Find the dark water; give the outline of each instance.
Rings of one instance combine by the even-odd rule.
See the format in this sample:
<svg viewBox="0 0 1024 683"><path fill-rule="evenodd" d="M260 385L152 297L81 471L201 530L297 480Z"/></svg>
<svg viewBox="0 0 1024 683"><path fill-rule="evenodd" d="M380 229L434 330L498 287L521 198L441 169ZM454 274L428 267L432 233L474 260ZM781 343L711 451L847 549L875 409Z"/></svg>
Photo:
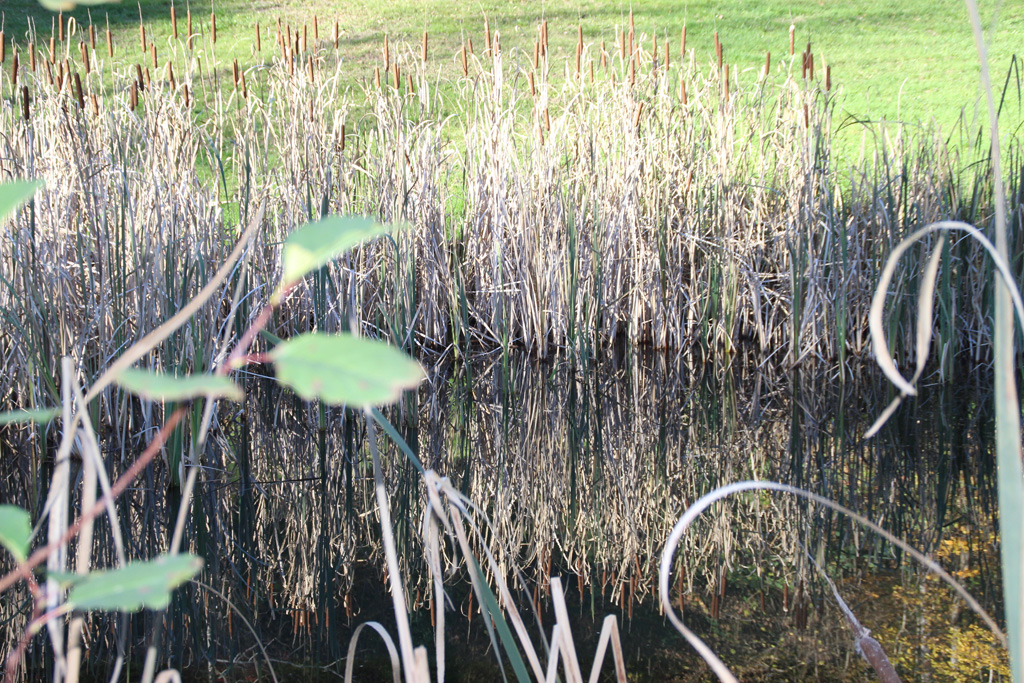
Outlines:
<svg viewBox="0 0 1024 683"><path fill-rule="evenodd" d="M469 363L447 361L431 369L428 385L386 414L420 459L479 506L483 538L511 582L517 568L527 583L516 594L522 610L536 603L539 617L528 617L536 641L554 625L548 576L562 577L585 675L604 615L618 616L629 671L638 680L704 680L710 675L659 611L656 577L665 538L686 506L717 486L745 479L779 480L824 495L871 518L958 574L980 603L1000 618L990 389L987 378L966 374L953 384L929 386L901 408L877 438L866 442L861 436L893 395L882 377L868 368L836 379L804 371L768 372L741 356L726 369L687 355L629 356L597 364L565 360L547 363L499 354ZM128 634L130 656L138 661L149 632L160 632L164 660L196 679L250 679L267 673L246 617L285 678L330 679L342 672L351 630L365 620L378 620L394 634L394 616L386 590L365 423L359 414L302 403L270 382L251 377L245 410L222 408L208 445L185 543L207 561L201 580L231 600L236 614L213 592L191 585L180 590L158 629L152 614L132 616ZM674 566L672 603L683 606L685 618L745 680L870 679L831 593L807 555L814 556L862 622L880 640L906 680L974 680L1003 661L970 612L899 550L837 514L786 495L748 492L714 505L684 540ZM421 533L425 491L419 473L385 436L383 460L415 642L433 649L433 609ZM468 584L465 564L449 542L448 680L490 680L501 675ZM147 557L165 549L180 496L165 460L153 466L119 507L132 556ZM98 679L110 670L116 647L112 619L96 617L90 631L87 671ZM382 645L365 634L359 652L361 680L390 680ZM6 649L24 622L20 598L3 604L3 642ZM3 472L3 500L28 505L31 497L12 472ZM114 563L106 526L95 541L98 563ZM40 637L28 655L43 673L48 656ZM122 446L112 434L107 438L114 469ZM10 434L4 448L24 447L25 435ZM183 431L184 459L190 460L191 424Z"/></svg>

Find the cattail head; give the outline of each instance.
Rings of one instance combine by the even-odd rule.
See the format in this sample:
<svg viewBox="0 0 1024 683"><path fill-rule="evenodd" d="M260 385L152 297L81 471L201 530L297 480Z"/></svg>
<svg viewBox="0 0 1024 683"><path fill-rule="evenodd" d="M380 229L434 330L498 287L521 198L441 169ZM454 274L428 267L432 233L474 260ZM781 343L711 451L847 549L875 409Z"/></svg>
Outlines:
<svg viewBox="0 0 1024 683"><path fill-rule="evenodd" d="M98 99L95 93L90 93L90 99L91 99L93 115L99 117L99 110Z"/></svg>
<svg viewBox="0 0 1024 683"><path fill-rule="evenodd" d="M147 43L145 29L144 25L140 23L139 31L141 51L144 54L147 50Z"/></svg>
<svg viewBox="0 0 1024 683"><path fill-rule="evenodd" d="M237 59L234 59L232 67L233 86L236 90L239 85L239 67Z"/></svg>
<svg viewBox="0 0 1024 683"><path fill-rule="evenodd" d="M393 65L393 85L397 91L400 87L401 83L400 76L400 71L399 66L397 60Z"/></svg>
<svg viewBox="0 0 1024 683"><path fill-rule="evenodd" d="M685 59L686 49L686 25L685 22L681 30L680 51L681 59Z"/></svg>
<svg viewBox="0 0 1024 683"><path fill-rule="evenodd" d="M334 25L334 29L333 36L335 50L339 48L339 33L340 35L339 26L339 21L335 20Z"/></svg>
<svg viewBox="0 0 1024 683"><path fill-rule="evenodd" d="M318 17L314 14L313 20L314 36L314 40L316 44L319 40Z"/></svg>
<svg viewBox="0 0 1024 683"><path fill-rule="evenodd" d="M17 51L14 51L12 62L12 71L11 75L12 85L12 89L17 86L18 73L19 67L19 59Z"/></svg>
<svg viewBox="0 0 1024 683"><path fill-rule="evenodd" d="M312 55L309 55L308 58L307 68L309 81L311 84L315 83L315 78L314 61Z"/></svg>
<svg viewBox="0 0 1024 683"><path fill-rule="evenodd" d="M106 30L106 38L108 57L112 59L114 55L114 45L112 35L109 26Z"/></svg>
<svg viewBox="0 0 1024 683"><path fill-rule="evenodd" d="M261 33L260 26L259 22L255 22L255 27L256 49L257 53L261 51Z"/></svg>
<svg viewBox="0 0 1024 683"><path fill-rule="evenodd" d="M172 31L173 37L176 41L178 38L178 33L176 11L174 6L172 2L170 9L170 18L172 26Z"/></svg>
<svg viewBox="0 0 1024 683"><path fill-rule="evenodd" d="M217 39L217 33L215 12L211 12L211 40L214 45Z"/></svg>
<svg viewBox="0 0 1024 683"><path fill-rule="evenodd" d="M423 63L425 64L427 60L428 54L428 32L424 30L422 40L422 51L421 58Z"/></svg>
<svg viewBox="0 0 1024 683"><path fill-rule="evenodd" d="M248 99L247 82L246 84L245 72L243 71L240 75L241 84L243 99Z"/></svg>
<svg viewBox="0 0 1024 683"><path fill-rule="evenodd" d="M23 120L28 121L30 117L30 98L29 91L27 86L22 86L22 106Z"/></svg>
<svg viewBox="0 0 1024 683"><path fill-rule="evenodd" d="M340 137L340 151L344 152L346 143L346 124L342 122L341 126Z"/></svg>
<svg viewBox="0 0 1024 683"><path fill-rule="evenodd" d="M96 47L95 34L95 29L94 25L90 23L89 28L89 45L91 50L95 51Z"/></svg>
<svg viewBox="0 0 1024 683"><path fill-rule="evenodd" d="M536 93L534 73L529 71L528 75L528 79L531 95L531 96L536 97Z"/></svg>
<svg viewBox="0 0 1024 683"><path fill-rule="evenodd" d="M831 88L831 66L826 64L826 92L830 92Z"/></svg>
<svg viewBox="0 0 1024 683"><path fill-rule="evenodd" d="M29 54L29 64L32 71L34 74L36 71L36 56L34 44L33 42L30 42L28 46Z"/></svg>
<svg viewBox="0 0 1024 683"><path fill-rule="evenodd" d="M151 50L151 56L152 66L154 69L158 68L158 60L156 44L152 43L150 46Z"/></svg>
<svg viewBox="0 0 1024 683"><path fill-rule="evenodd" d="M137 86L140 90L144 88L144 79L143 72L141 64L135 64L136 76L135 82Z"/></svg>
<svg viewBox="0 0 1024 683"><path fill-rule="evenodd" d="M89 72L89 67L88 50L86 45L84 41L80 41L79 45L81 58L83 64L86 70L87 75Z"/></svg>
<svg viewBox="0 0 1024 683"><path fill-rule="evenodd" d="M795 25L791 25L789 28L789 35L790 43L789 41L790 50L790 54L792 57L795 53Z"/></svg>
<svg viewBox="0 0 1024 683"><path fill-rule="evenodd" d="M764 76L768 76L770 73L771 57L770 50L766 54L764 69Z"/></svg>
<svg viewBox="0 0 1024 683"><path fill-rule="evenodd" d="M193 26L192 21L191 12L189 8L187 8L186 13L186 24L187 38L186 43L189 50L193 50Z"/></svg>
<svg viewBox="0 0 1024 683"><path fill-rule="evenodd" d="M74 76L74 88L80 110L84 110L85 106L84 95L79 74L75 71Z"/></svg>
<svg viewBox="0 0 1024 683"><path fill-rule="evenodd" d="M138 82L133 80L130 87L130 106L131 110L135 110L138 104Z"/></svg>
<svg viewBox="0 0 1024 683"><path fill-rule="evenodd" d="M177 89L176 81L173 69L173 64L168 60L167 67L167 75L169 84L172 91Z"/></svg>
<svg viewBox="0 0 1024 683"><path fill-rule="evenodd" d="M489 21L485 15L484 20L485 46L485 56L490 53L492 47L491 42L491 37L489 25Z"/></svg>
<svg viewBox="0 0 1024 683"><path fill-rule="evenodd" d="M57 23L58 29L58 39L60 43L63 43L65 39L65 25L64 20L63 13L61 10L58 15Z"/></svg>
<svg viewBox="0 0 1024 683"><path fill-rule="evenodd" d="M462 68L464 76L468 76L467 48L465 42L464 42L462 46L461 55L461 60Z"/></svg>
<svg viewBox="0 0 1024 683"><path fill-rule="evenodd" d="M6 39L4 31L0 31L0 64L4 63L6 58Z"/></svg>

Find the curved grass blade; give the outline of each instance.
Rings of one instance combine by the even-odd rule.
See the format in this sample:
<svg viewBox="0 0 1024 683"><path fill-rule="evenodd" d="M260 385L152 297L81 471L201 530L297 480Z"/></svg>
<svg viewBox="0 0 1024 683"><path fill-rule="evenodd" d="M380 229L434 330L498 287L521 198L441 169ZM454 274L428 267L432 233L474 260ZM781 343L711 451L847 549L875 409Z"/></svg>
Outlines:
<svg viewBox="0 0 1024 683"><path fill-rule="evenodd" d="M153 560L130 563L123 568L106 571L94 571L86 575L74 585L67 598L68 605L75 610L97 610L136 611L143 608L165 609L170 601L171 590L194 577L203 566L202 558L189 554L172 556L163 555Z"/></svg>
<svg viewBox="0 0 1024 683"><path fill-rule="evenodd" d="M30 199L36 192L46 186L42 180L31 181L19 180L0 184L0 223L8 218L20 207Z"/></svg>
<svg viewBox="0 0 1024 683"><path fill-rule="evenodd" d="M0 413L0 426L25 422L38 423L46 423L56 418L61 412L59 408L51 408L49 409L23 410L18 410Z"/></svg>

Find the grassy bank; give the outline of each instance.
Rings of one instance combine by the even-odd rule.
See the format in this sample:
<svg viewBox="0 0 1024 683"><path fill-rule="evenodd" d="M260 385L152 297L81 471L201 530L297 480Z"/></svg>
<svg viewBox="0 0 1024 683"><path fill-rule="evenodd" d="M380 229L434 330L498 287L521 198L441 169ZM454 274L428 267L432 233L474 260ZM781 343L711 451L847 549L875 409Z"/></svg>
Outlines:
<svg viewBox="0 0 1024 683"><path fill-rule="evenodd" d="M968 23L963 3L914 0L896 5L875 0L823 4L813 0L757 2L647 2L635 4L591 0L584 2L479 2L468 5L400 0L348 2L343 9L324 3L301 3L289 0L268 5L242 0L212 3L207 0L177 5L181 31L189 7L195 19L193 31L209 36L211 11L217 12L218 56L225 65L238 58L243 69L264 60L252 50L256 21L267 31L279 17L297 29L305 25L311 34L316 16L321 38L333 40L333 24L338 22L344 59L343 78L349 86L370 81L385 37L417 43L427 30L435 59L431 67L453 76L459 66L452 57L469 38L482 48L485 17L490 29L499 32L505 48L532 51L536 24L547 18L551 53L560 59L573 58L579 25L592 48L626 27L632 9L636 31L648 49L654 37L677 50L684 25L687 29L687 44L702 62L714 54L714 32L724 41L726 61L742 71L759 68L769 51L776 60L789 55L788 34L791 24L800 47L811 41L823 48L818 58L833 67L836 79L847 89L839 114L875 120L927 121L934 118L949 130L964 109L973 118L979 98L977 68L970 36L960 29ZM126 64L142 60L139 32L140 20L163 54L172 30L168 2L145 0L100 6L91 12L92 21L104 26L108 18L115 41ZM991 36L990 56L994 73L1003 74L1024 39L1024 16L999 3L985 3L985 19L999 21ZM32 0L13 0L4 6L6 36L22 42L31 22L43 40L48 40L55 17ZM80 8L71 13L81 26L90 23L90 11Z"/></svg>

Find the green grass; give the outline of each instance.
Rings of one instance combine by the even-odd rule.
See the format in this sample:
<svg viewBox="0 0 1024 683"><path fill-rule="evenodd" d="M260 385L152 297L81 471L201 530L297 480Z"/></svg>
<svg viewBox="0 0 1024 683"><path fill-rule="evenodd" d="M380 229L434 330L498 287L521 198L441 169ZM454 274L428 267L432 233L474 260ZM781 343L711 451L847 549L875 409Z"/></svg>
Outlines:
<svg viewBox="0 0 1024 683"><path fill-rule="evenodd" d="M956 0L910 0L900 3L871 0L827 1L809 0L709 1L649 0L635 5L636 36L649 50L651 33L657 33L660 47L668 39L674 59L678 59L681 27L687 24L687 45L703 63L713 54L713 36L716 29L724 46L725 60L743 70L760 68L769 50L774 64L789 56L788 26L796 26L797 55L811 40L816 57L832 66L834 82L845 94L837 121L849 113L858 118L916 121L933 118L949 129L964 107L971 118L979 101L978 68L964 4ZM217 58L224 66L237 57L242 64L253 64L253 23L257 20L269 28L279 16L293 25L312 24L313 14L319 17L321 41L331 38L335 19L341 24L346 76L354 83L371 78L384 35L418 45L424 30L429 31L431 55L437 69L454 72L458 67L456 57L464 36L471 37L478 52L483 48L483 16L500 32L504 49L519 47L531 54L539 20L547 18L553 56L572 56L580 22L587 41L614 43L616 28L628 25L629 3L597 0L557 2L482 0L470 4L437 0L354 0L341 6L319 0L313 2L233 0L213 3L205 0L191 3L197 30L208 31L211 7L217 10ZM170 30L169 3L145 0L94 7L92 17L101 24L108 13L122 59L141 61L138 32L139 13L162 49ZM986 3L982 9L984 21L996 20L996 31L989 31L992 70L1001 86L1014 51L1024 44L1024 13L1011 11L1011 3ZM53 16L32 0L11 0L4 5L6 35L23 37L30 16L48 37ZM80 23L89 21L85 7L72 13ZM264 52L274 47L273 37L263 38ZM179 29L183 30L185 9L179 5Z"/></svg>

